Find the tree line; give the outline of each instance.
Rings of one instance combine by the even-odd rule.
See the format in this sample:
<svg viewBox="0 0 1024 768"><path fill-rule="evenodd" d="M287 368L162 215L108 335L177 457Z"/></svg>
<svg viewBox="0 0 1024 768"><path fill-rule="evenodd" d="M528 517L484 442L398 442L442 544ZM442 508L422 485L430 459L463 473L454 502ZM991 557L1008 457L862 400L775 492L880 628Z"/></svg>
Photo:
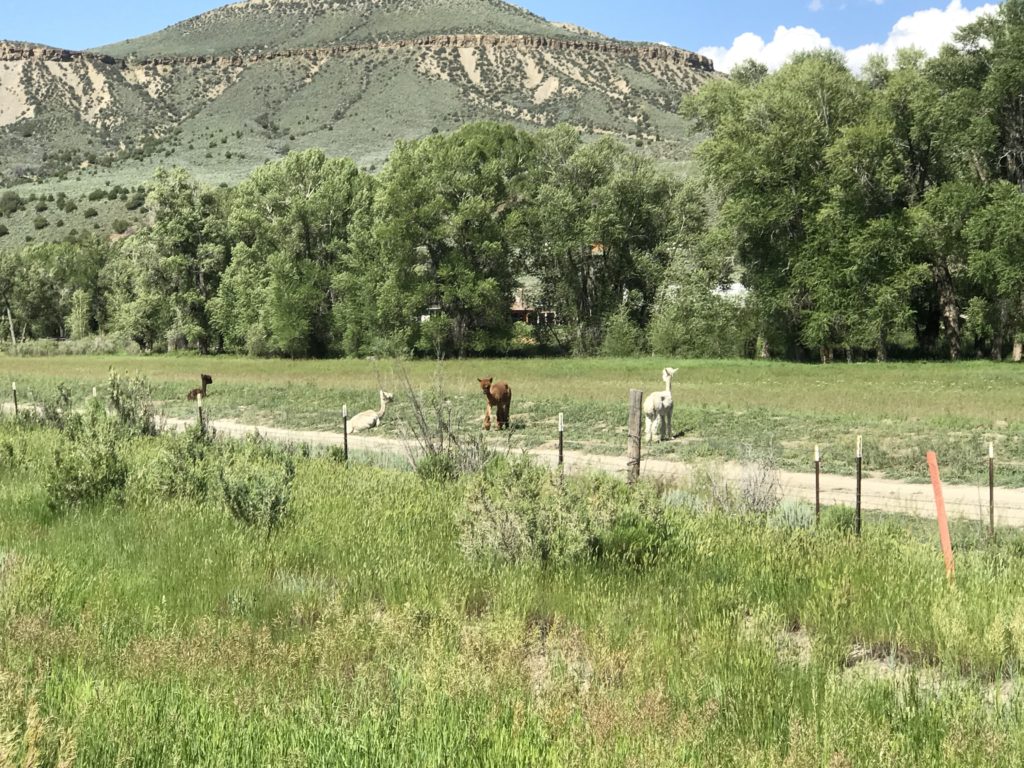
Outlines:
<svg viewBox="0 0 1024 768"><path fill-rule="evenodd" d="M668 178L650 161L610 138L587 142L568 126L533 133L494 123L475 123L456 132L398 144L380 175L369 175L348 159L328 157L320 150L299 151L260 168L235 188L205 187L180 169L157 171L146 200L150 225L116 242L79 238L0 253L0 305L10 309L16 337L69 339L104 333L132 341L145 350L185 349L290 357L390 354L415 350L425 354L466 355L549 348L588 354L598 352L634 353L647 347L646 330L659 310L658 297L694 208L702 208L703 191ZM515 322L511 309L516 297L554 313L558 324L538 328Z"/></svg>
<svg viewBox="0 0 1024 768"><path fill-rule="evenodd" d="M916 50L901 51L891 67L882 56L873 59L856 75L837 54L821 52L798 55L773 75L752 62L738 67L729 79L711 83L683 107L711 137L699 150L701 167L718 204L703 250L721 247L722 259L734 259L751 291L760 349L793 357L809 354L888 357L896 350L922 356L958 358L972 353L1000 358L1024 338L1024 0L1006 0L996 13L960 30L954 42L929 61Z"/></svg>
<svg viewBox="0 0 1024 768"><path fill-rule="evenodd" d="M434 355L500 354L516 350L555 349L583 354L651 352L678 356L761 355L800 359L1003 356L1024 340L1024 0L1006 0L995 14L966 27L932 60L910 49L890 63L878 56L857 74L835 52L800 53L774 74L752 62L705 86L681 106L707 138L697 151L698 172L681 181L611 138L589 141L567 126L532 132L492 123L471 124L454 133L398 144L378 176L317 150L294 153L256 170L235 188L206 188L182 170L158 170L145 197L151 225L116 242L79 239L0 252L0 307L9 312L11 334L31 339L109 334L151 350L176 349L292 357L391 354L413 351ZM538 328L516 323L510 308L524 293L528 304L554 312L559 323Z"/></svg>

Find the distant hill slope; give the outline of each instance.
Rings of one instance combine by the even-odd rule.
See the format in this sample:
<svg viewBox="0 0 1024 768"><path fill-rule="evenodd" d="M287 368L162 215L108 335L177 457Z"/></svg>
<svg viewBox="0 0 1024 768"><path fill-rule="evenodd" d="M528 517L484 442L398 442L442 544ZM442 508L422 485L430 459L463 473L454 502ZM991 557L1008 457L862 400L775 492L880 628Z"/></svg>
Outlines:
<svg viewBox="0 0 1024 768"><path fill-rule="evenodd" d="M530 35L569 37L584 37L585 33L552 23L519 7L497 0L250 0L220 8L176 24L152 35L104 47L99 52L121 57L186 56L333 46L338 43L409 39L448 34Z"/></svg>
<svg viewBox="0 0 1024 768"><path fill-rule="evenodd" d="M396 140L450 130L470 120L493 119L531 127L567 122L588 133L614 135L668 160L685 157L692 137L676 110L682 97L715 75L710 60L667 46L616 42L569 24L554 24L499 0L252 0L209 12L149 36L82 53L23 43L0 43L0 183L57 178L86 182L91 174L135 174L139 184L157 163L180 164L209 179L236 180L260 164L292 150L316 145L369 167L381 164Z"/></svg>

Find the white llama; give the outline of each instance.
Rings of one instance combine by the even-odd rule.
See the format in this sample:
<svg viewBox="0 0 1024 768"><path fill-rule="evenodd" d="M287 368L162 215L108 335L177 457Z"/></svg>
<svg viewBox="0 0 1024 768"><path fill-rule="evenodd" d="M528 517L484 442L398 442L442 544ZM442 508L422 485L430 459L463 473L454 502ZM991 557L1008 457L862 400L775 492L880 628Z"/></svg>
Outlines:
<svg viewBox="0 0 1024 768"><path fill-rule="evenodd" d="M386 408L389 403L393 402L394 398L393 394L381 390L379 393L380 397L380 407L379 411L369 410L361 412L350 418L348 422L348 433L351 434L375 428L380 424L385 414Z"/></svg>
<svg viewBox="0 0 1024 768"><path fill-rule="evenodd" d="M644 403L644 412L646 423L645 434L648 442L652 441L657 431L658 441L672 439L672 423L673 401L671 389L672 378L679 369L671 368L664 368L662 374L662 378L665 384L665 390L652 393L647 397Z"/></svg>

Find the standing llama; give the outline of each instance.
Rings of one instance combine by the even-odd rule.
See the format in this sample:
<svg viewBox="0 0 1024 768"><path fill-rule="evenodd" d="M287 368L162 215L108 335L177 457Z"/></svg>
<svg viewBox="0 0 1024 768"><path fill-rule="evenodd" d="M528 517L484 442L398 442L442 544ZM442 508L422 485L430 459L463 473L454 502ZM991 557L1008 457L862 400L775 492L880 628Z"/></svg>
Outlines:
<svg viewBox="0 0 1024 768"><path fill-rule="evenodd" d="M371 429L379 426L385 414L386 410L388 404L394 401L394 394L381 390L379 391L380 401L380 411L370 410L360 412L348 420L348 433L351 434Z"/></svg>
<svg viewBox="0 0 1024 768"><path fill-rule="evenodd" d="M511 387L505 382L494 382L493 377L484 379L477 379L486 398L486 409L483 422L483 429L489 431L491 427L492 407L496 409L497 430L510 429L509 416L512 394Z"/></svg>
<svg viewBox="0 0 1024 768"><path fill-rule="evenodd" d="M646 423L645 433L648 443L654 439L654 433L658 432L658 441L672 440L672 423L673 401L671 389L672 378L679 369L665 368L662 373L662 378L666 386L665 390L652 393L646 398L643 407Z"/></svg>
<svg viewBox="0 0 1024 768"><path fill-rule="evenodd" d="M192 390L188 392L187 397L188 401L196 401L201 394L205 398L207 395L207 386L213 383L213 377L207 374L201 374L201 387Z"/></svg>

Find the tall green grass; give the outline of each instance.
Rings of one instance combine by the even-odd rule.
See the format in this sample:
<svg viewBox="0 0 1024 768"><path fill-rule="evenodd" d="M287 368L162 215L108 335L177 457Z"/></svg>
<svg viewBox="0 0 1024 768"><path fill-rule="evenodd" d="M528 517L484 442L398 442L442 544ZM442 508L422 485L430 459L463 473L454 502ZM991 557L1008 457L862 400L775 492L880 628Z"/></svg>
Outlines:
<svg viewBox="0 0 1024 768"><path fill-rule="evenodd" d="M956 582L948 583L935 542L894 523L870 525L862 541L830 528L816 531L672 505L668 511L669 541L652 561L579 560L545 565L532 561L501 565L462 554L459 529L469 483L424 483L414 474L297 456L289 517L270 536L236 522L217 496L169 499L155 487L155 473L169 440L133 438L124 447L131 469L123 500L86 504L57 517L48 511L45 482L60 433L0 425L0 443L12 446L13 460L0 468L0 765L592 765L797 766L1020 765L1024 755L1024 711L1016 688L1024 651L1024 549L1019 538L960 540Z"/></svg>

